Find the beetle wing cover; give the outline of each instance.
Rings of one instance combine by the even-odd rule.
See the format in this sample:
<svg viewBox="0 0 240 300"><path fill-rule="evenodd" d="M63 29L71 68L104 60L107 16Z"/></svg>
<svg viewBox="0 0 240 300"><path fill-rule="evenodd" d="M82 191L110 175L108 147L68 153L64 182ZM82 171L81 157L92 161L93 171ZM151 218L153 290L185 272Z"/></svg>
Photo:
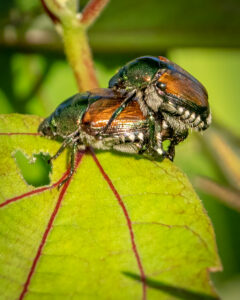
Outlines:
<svg viewBox="0 0 240 300"><path fill-rule="evenodd" d="M103 129L107 124L112 115L120 106L125 99L120 98L116 99L106 98L102 98L95 102L90 105L84 116L82 120L82 124L87 131L87 127L98 130ZM127 130L131 130L131 128L135 128L139 126L143 123L145 123L146 119L143 114L141 110L137 101L131 101L128 105L117 117L111 124L109 127L108 132L112 132L121 129L122 131Z"/></svg>
<svg viewBox="0 0 240 300"><path fill-rule="evenodd" d="M208 95L206 90L202 84L190 74L179 66L164 58L164 61L166 64L166 71L160 76L159 81L166 84L166 93L170 94L178 98L189 101L199 106L204 107L208 107ZM163 61L163 58L159 57L162 59Z"/></svg>
<svg viewBox="0 0 240 300"><path fill-rule="evenodd" d="M91 104L89 108L85 114L82 123L87 124L91 123L92 125L100 127L104 127L115 111L119 108L123 101L123 99L109 99L103 98ZM145 119L137 101L132 101L120 114L111 124L112 127L116 126L120 123L125 123L141 121Z"/></svg>

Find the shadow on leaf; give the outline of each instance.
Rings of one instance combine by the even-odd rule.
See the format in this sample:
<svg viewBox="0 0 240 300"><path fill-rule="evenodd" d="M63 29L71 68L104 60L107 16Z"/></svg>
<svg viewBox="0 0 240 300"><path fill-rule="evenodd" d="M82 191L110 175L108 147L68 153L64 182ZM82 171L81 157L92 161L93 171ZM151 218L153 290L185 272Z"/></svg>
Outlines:
<svg viewBox="0 0 240 300"><path fill-rule="evenodd" d="M201 293L194 292L180 287L174 286L169 285L159 281L151 279L147 277L146 278L146 285L151 288L159 290L175 297L180 299L193 300L219 300L220 298L209 295L208 295ZM138 281L142 281L141 277L139 275L129 272L123 272L124 275L131 278L132 279Z"/></svg>

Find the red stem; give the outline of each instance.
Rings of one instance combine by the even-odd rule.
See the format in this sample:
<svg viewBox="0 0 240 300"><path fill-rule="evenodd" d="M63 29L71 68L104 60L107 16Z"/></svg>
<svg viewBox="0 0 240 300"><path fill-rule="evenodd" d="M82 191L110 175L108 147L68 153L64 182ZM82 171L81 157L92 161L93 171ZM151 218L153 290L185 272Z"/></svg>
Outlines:
<svg viewBox="0 0 240 300"><path fill-rule="evenodd" d="M45 11L50 18L55 24L60 23L60 19L54 14L49 10L44 0L41 0L41 2Z"/></svg>
<svg viewBox="0 0 240 300"><path fill-rule="evenodd" d="M81 23L85 25L89 26L95 21L102 11L109 1L110 0L92 0L88 2L88 3L85 7L82 13L82 16Z"/></svg>

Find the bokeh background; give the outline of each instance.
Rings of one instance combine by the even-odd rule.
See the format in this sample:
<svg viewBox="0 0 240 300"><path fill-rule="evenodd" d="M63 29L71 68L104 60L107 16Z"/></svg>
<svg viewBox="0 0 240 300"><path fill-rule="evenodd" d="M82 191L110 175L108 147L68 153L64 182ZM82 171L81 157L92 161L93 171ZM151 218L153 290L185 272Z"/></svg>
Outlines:
<svg viewBox="0 0 240 300"><path fill-rule="evenodd" d="M214 124L227 130L227 135L236 139L239 150L240 144L240 9L240 0L181 0L164 1L158 0L126 0L116 1L112 0L100 17L89 31L89 38L93 53L97 74L101 87L106 87L109 79L117 69L131 59L143 55L161 55L166 56L186 69L204 84L208 91ZM77 92L77 86L71 70L65 58L61 41L53 25L42 9L40 0L9 0L0 2L0 113L10 113L14 112L39 115L45 117L51 113L60 102ZM208 195L201 190L197 190L200 196L215 228L217 242L224 269L222 273L216 273L212 277L222 298L228 300L240 299L240 214L220 203L217 198ZM205 140L198 134L192 134L186 141L177 147L176 163L189 177L193 182L196 175L206 176L224 185L227 181L214 158L214 148L210 151ZM81 9L87 1L81 1ZM38 175L39 169L34 174Z"/></svg>

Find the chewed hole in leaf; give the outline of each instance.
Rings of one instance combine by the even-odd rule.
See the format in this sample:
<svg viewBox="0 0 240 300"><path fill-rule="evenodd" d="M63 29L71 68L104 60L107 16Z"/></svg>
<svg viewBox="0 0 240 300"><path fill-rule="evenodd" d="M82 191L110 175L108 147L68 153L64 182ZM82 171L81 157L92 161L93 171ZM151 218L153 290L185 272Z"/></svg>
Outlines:
<svg viewBox="0 0 240 300"><path fill-rule="evenodd" d="M52 169L52 165L48 163L49 158L50 160L50 155L42 153L36 154L34 154L31 158L24 156L26 155L19 150L14 154L14 156L17 164L25 181L30 185L37 187L47 185L50 183L50 176L49 176Z"/></svg>

